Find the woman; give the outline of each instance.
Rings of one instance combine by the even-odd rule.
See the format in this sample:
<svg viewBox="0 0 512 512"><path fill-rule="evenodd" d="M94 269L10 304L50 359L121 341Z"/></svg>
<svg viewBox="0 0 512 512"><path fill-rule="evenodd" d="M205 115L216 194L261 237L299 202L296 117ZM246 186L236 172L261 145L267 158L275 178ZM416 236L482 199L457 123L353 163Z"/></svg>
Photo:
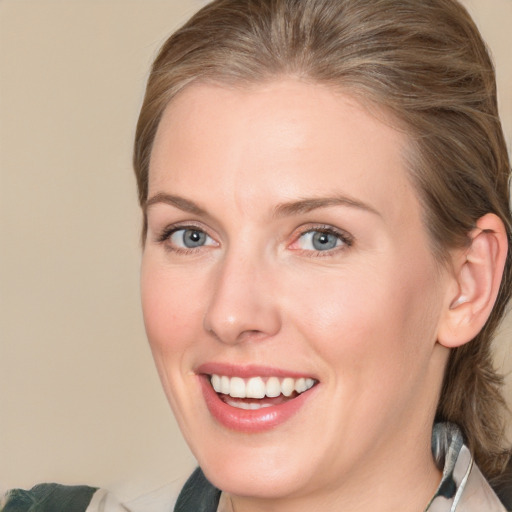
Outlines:
<svg viewBox="0 0 512 512"><path fill-rule="evenodd" d="M505 511L487 481L503 473L509 453L505 445L501 380L492 367L490 343L510 295L511 260L508 245L512 225L508 203L509 162L497 111L493 68L479 34L465 10L454 0L268 0L219 0L205 7L167 41L153 65L137 128L134 162L144 219L141 288L146 330L165 392L200 467L179 496L175 510L252 512L258 510ZM87 510L107 510L96 494Z"/></svg>
<svg viewBox="0 0 512 512"><path fill-rule="evenodd" d="M497 112L492 67L480 37L465 10L456 1L282 1L220 1L207 6L165 44L153 67L138 125L134 162L144 214L142 280L143 309L148 336L165 391L184 434L207 479L224 493L220 505L226 510L425 510L451 510L503 510L476 468L470 469L469 452L488 479L500 474L509 454L503 445L502 401L488 346L510 293L508 182L510 168ZM433 421L451 422L435 429L433 462L430 445ZM470 449L459 448L462 436Z"/></svg>

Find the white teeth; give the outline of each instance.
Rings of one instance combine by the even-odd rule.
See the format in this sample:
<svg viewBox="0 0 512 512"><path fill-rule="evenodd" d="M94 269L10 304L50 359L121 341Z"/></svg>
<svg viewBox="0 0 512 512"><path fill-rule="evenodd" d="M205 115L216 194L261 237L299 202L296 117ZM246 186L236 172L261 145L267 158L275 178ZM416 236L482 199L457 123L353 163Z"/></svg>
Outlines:
<svg viewBox="0 0 512 512"><path fill-rule="evenodd" d="M230 390L230 378L226 376L222 376L221 379L221 387L220 392L224 394L229 394Z"/></svg>
<svg viewBox="0 0 512 512"><path fill-rule="evenodd" d="M211 383L214 389L217 393L221 392L221 377L220 377L217 375L212 375L211 379Z"/></svg>
<svg viewBox="0 0 512 512"><path fill-rule="evenodd" d="M261 399L266 396L270 398L282 395L289 397L295 392L302 393L314 386L315 380L311 378L300 378L296 379L288 377L281 380L274 376L269 378L265 381L263 377L253 377L247 380L237 377L220 376L215 374L211 376L211 384L215 391L236 398L248 398ZM257 404L245 404L240 408L259 408L263 405Z"/></svg>
<svg viewBox="0 0 512 512"><path fill-rule="evenodd" d="M230 384L230 391L229 395L235 398L246 398L246 385L243 379L239 377L232 377Z"/></svg>
<svg viewBox="0 0 512 512"><path fill-rule="evenodd" d="M249 379L246 388L246 397L251 398L255 398L260 399L265 396L266 388L265 384L261 377L254 377Z"/></svg>
<svg viewBox="0 0 512 512"><path fill-rule="evenodd" d="M295 387L295 383L294 379L290 378L285 378L282 383L281 386L282 394L287 397L291 396L293 392Z"/></svg>
<svg viewBox="0 0 512 512"><path fill-rule="evenodd" d="M276 397L280 395L281 393L281 385L279 379L276 377L270 377L267 382L266 385L266 391L265 393L267 397Z"/></svg>
<svg viewBox="0 0 512 512"><path fill-rule="evenodd" d="M271 406L271 404L264 404L252 403L238 402L227 400L227 404L234 407L247 410L255 410Z"/></svg>
<svg viewBox="0 0 512 512"><path fill-rule="evenodd" d="M296 380L295 385L295 390L297 393L301 393L303 392L307 389L306 384L305 378L300 378Z"/></svg>

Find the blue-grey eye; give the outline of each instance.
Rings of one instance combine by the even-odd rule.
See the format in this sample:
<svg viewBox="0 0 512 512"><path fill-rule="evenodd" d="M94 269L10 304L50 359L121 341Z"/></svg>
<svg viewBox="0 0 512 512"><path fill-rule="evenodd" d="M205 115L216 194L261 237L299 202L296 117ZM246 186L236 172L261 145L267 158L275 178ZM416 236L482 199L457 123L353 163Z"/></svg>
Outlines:
<svg viewBox="0 0 512 512"><path fill-rule="evenodd" d="M175 247L190 249L201 247L207 245L212 245L213 241L206 233L198 229L186 228L178 229L171 234L170 240Z"/></svg>
<svg viewBox="0 0 512 512"><path fill-rule="evenodd" d="M312 230L305 233L299 238L298 243L299 247L304 250L321 251L325 251L333 249L343 244L343 241L339 235L331 232L315 230Z"/></svg>

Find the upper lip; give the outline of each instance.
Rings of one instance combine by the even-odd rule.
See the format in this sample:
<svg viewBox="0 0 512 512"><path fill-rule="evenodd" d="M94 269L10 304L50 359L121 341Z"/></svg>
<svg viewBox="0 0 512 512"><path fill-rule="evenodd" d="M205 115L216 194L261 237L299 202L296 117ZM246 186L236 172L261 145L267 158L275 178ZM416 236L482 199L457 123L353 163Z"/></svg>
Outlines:
<svg viewBox="0 0 512 512"><path fill-rule="evenodd" d="M230 377L239 377L243 378L260 377L291 377L296 379L301 378L311 378L318 380L314 375L307 373L268 366L251 364L247 365L237 365L229 363L215 362L209 362L200 365L194 372L198 374L215 375L222 375Z"/></svg>

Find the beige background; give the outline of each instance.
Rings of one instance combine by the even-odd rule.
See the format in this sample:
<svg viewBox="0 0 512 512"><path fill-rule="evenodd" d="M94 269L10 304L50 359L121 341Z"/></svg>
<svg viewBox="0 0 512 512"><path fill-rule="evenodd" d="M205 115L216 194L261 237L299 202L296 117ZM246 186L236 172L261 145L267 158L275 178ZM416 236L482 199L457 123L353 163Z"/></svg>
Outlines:
<svg viewBox="0 0 512 512"><path fill-rule="evenodd" d="M148 67L164 37L202 3L198 0L60 0L0 0L0 439L0 491L15 486L29 486L41 481L93 484L117 489L127 498L188 473L194 463L179 434L160 387L144 335L138 299L139 223L135 186L130 165L132 136ZM498 71L501 110L510 147L512 136L512 0L466 0L493 51ZM512 367L509 344L512 327L505 327L499 341L497 361L508 372Z"/></svg>

